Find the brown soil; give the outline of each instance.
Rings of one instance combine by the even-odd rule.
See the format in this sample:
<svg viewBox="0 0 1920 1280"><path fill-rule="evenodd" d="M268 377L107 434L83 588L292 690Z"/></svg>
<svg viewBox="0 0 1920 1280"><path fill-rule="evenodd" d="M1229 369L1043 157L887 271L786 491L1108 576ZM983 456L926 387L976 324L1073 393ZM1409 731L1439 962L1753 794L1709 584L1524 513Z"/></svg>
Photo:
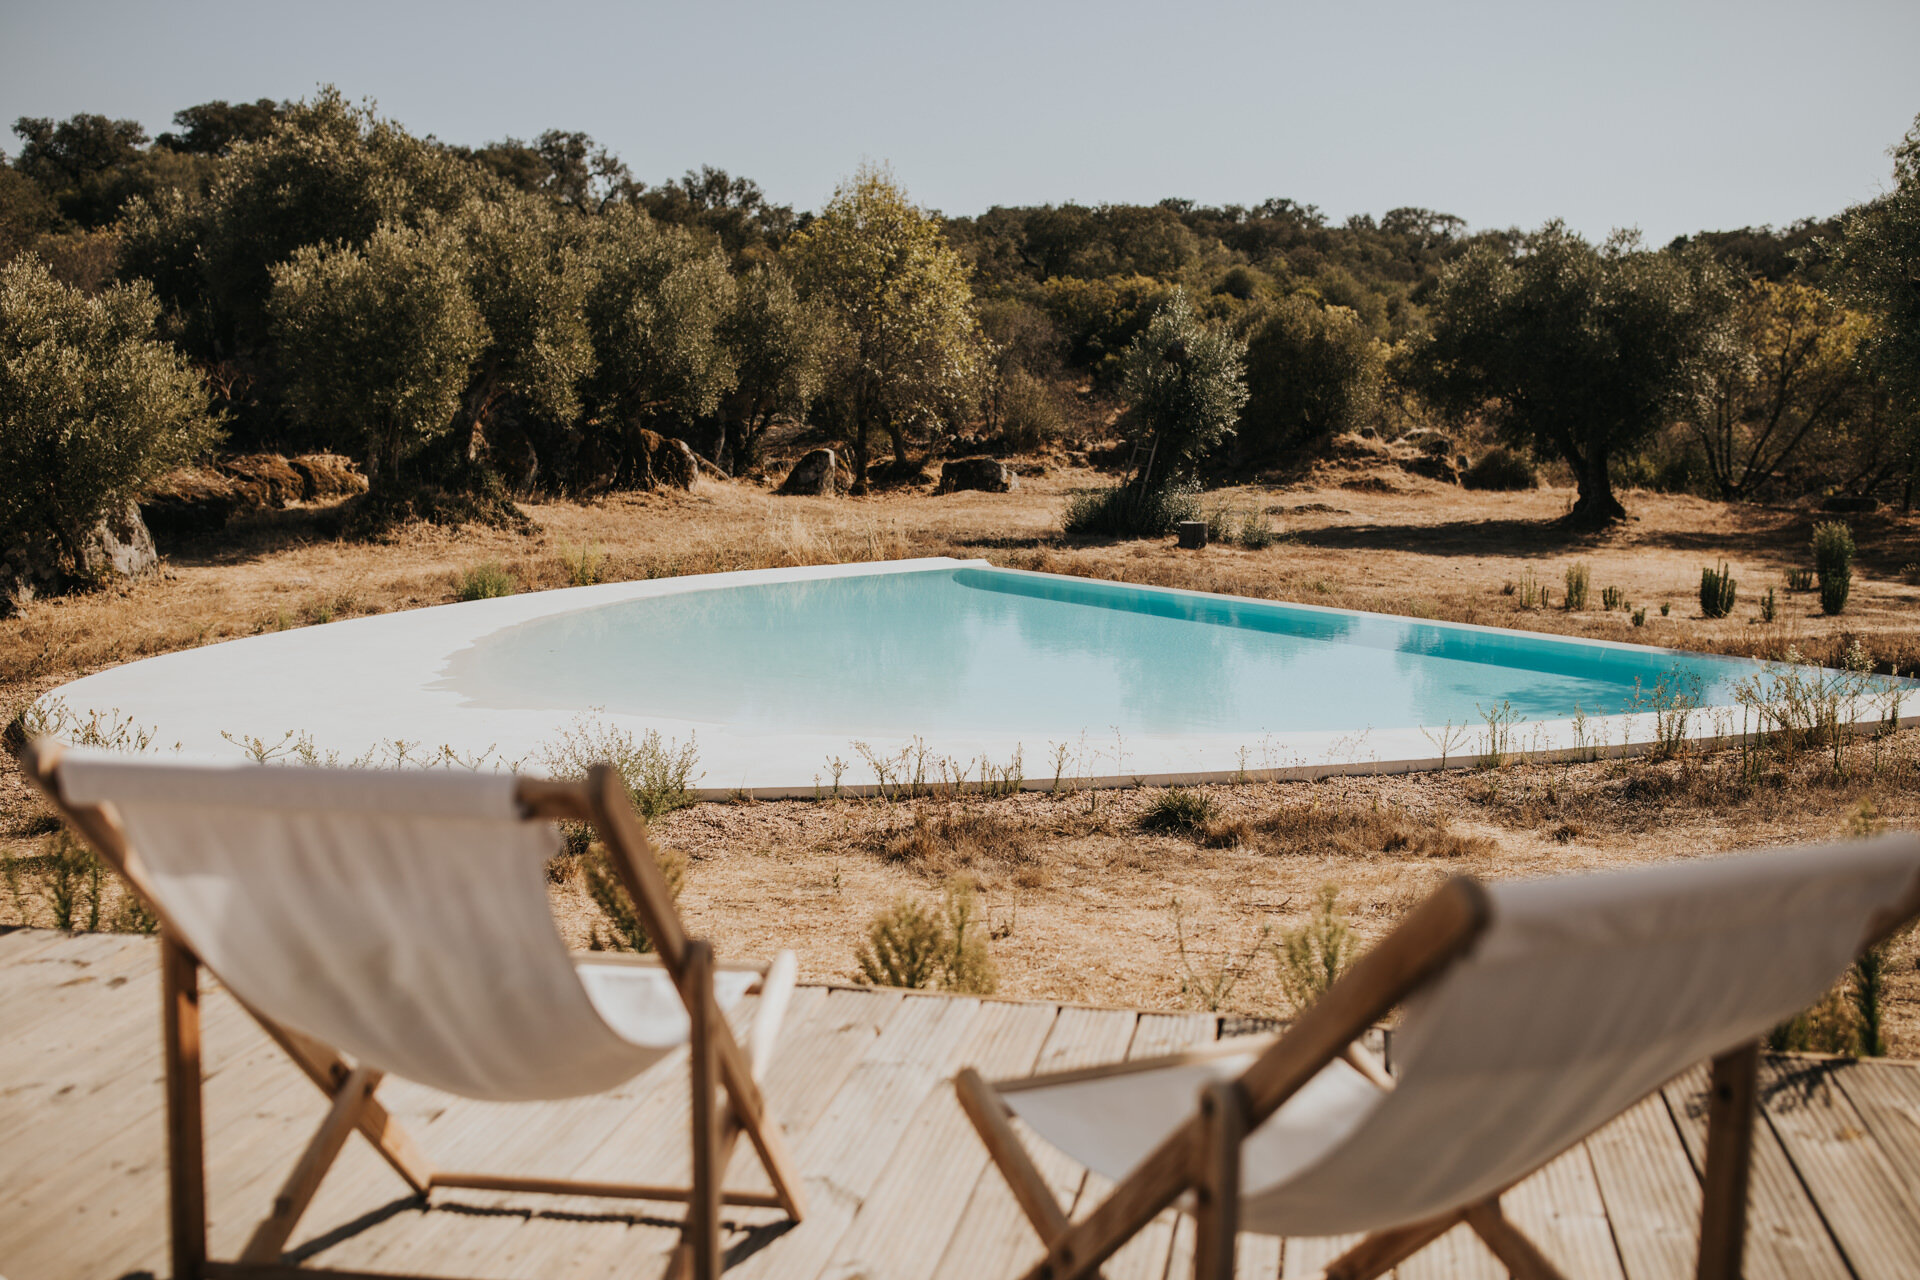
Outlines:
<svg viewBox="0 0 1920 1280"><path fill-rule="evenodd" d="M1059 531L1064 494L1108 479L1085 469L1055 467L1009 495L904 489L862 499L777 497L753 484L701 481L692 492L624 495L601 503L528 505L535 534L415 526L377 544L336 540L326 508L263 513L219 541L168 555L163 574L112 592L40 603L0 625L0 709L8 713L60 682L109 664L272 629L449 601L465 571L494 561L530 590L595 580L930 554L982 557L1001 565L1715 651L1834 658L1857 641L1881 666L1920 666L1920 588L1903 580L1920 556L1920 523L1890 514L1852 519L1862 552L1846 615L1824 619L1811 594L1785 592L1784 571L1807 564L1808 509L1728 506L1685 497L1627 494L1633 521L1600 535L1573 535L1555 524L1571 503L1566 490L1480 495L1360 461L1287 488L1245 487L1209 499L1269 515L1281 540L1261 550L1065 538ZM1303 920L1323 883L1334 883L1357 931L1373 938L1446 875L1520 876L1701 855L1796 840L1833 838L1880 823L1920 827L1920 730L1854 747L1837 774L1827 757L1773 758L1751 768L1734 756L1209 788L1215 814L1193 835L1142 830L1154 792L1031 794L1002 799L697 804L660 822L662 840L692 857L682 906L726 954L792 946L807 978L848 980L869 918L904 894L932 900L955 875L979 885L1002 994L1120 1005L1287 1013L1266 940ZM0 888L0 923L51 919L36 867L51 825L12 770L0 776L0 850L15 857L16 893ZM1910 940L1896 950L1889 1013L1896 1052L1920 1056L1920 978ZM1528 574L1561 601L1567 566L1589 565L1592 601L1584 612L1519 607ZM1703 620L1695 596L1702 565L1725 561L1741 585L1731 618ZM575 876L555 890L564 929L584 943L596 917ZM1644 627L1599 603L1609 585L1646 610ZM1776 589L1777 621L1756 619L1767 586Z"/></svg>

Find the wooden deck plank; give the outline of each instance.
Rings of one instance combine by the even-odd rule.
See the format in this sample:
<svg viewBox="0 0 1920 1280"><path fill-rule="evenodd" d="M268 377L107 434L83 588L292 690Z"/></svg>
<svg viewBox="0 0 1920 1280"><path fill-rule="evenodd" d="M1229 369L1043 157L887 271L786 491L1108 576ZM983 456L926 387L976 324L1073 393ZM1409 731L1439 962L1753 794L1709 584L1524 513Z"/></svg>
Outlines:
<svg viewBox="0 0 1920 1280"><path fill-rule="evenodd" d="M778 1247L754 1252L729 1273L738 1280L777 1276L808 1280L819 1275L875 1187L929 1092L942 1087L959 1064L983 1015L979 999L910 995L869 1045L799 1145L796 1154L809 1194L809 1216L779 1237Z"/></svg>
<svg viewBox="0 0 1920 1280"><path fill-rule="evenodd" d="M1920 1064L1879 1059L1863 1060L1832 1076L1835 1082L1852 1103L1910 1195L1920 1199Z"/></svg>
<svg viewBox="0 0 1920 1280"><path fill-rule="evenodd" d="M1748 1221L1742 1267L1751 1280L1843 1280L1853 1274L1772 1128L1764 1122L1755 1125L1749 1178ZM1662 1092L1679 1130L1696 1177L1704 1168L1707 1128L1708 1066L1703 1063L1674 1080Z"/></svg>
<svg viewBox="0 0 1920 1280"><path fill-rule="evenodd" d="M1834 1074L1848 1067L1830 1060L1763 1061L1760 1081L1767 1117L1853 1272L1863 1280L1920 1276L1920 1208L1846 1096L1833 1083Z"/></svg>
<svg viewBox="0 0 1920 1280"><path fill-rule="evenodd" d="M1584 1144L1567 1151L1501 1197L1504 1213L1572 1280L1625 1280L1624 1270L1595 1177L1590 1154Z"/></svg>
<svg viewBox="0 0 1920 1280"><path fill-rule="evenodd" d="M966 1207L934 1273L936 1280L971 1280L1017 1276L1041 1255L1041 1244L996 1167L988 1163L966 1196ZM1133 1037L1138 1019L1131 1011L1061 1008L1032 1069L1036 1073L1076 1069L1122 1059ZM1043 1141L1016 1118L1014 1127L1063 1208L1073 1207L1086 1172L1082 1166Z"/></svg>
<svg viewBox="0 0 1920 1280"><path fill-rule="evenodd" d="M1691 1280L1697 1259L1701 1186L1663 1098L1657 1093L1635 1105L1591 1136L1585 1145L1628 1280Z"/></svg>
<svg viewBox="0 0 1920 1280"><path fill-rule="evenodd" d="M990 1161L946 1080L941 1081L922 1102L854 1226L842 1238L822 1274L829 1276L884 1276L891 1280L925 1280L933 1274L958 1226L966 1202L949 1194L950 1187L974 1185ZM985 1006L973 1040L955 1066L972 1066L990 1079L1027 1074L1039 1057L1058 1011L1047 1005L996 1003Z"/></svg>

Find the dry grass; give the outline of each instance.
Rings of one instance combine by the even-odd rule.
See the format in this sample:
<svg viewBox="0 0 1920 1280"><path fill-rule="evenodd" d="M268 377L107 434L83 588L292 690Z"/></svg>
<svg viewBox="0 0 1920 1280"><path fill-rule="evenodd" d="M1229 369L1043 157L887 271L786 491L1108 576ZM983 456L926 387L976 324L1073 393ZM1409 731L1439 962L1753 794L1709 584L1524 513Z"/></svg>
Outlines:
<svg viewBox="0 0 1920 1280"><path fill-rule="evenodd" d="M895 491L864 499L779 498L748 483L702 483L695 491L526 507L537 533L412 527L374 545L337 540L324 511L289 511L258 519L226 543L170 555L164 573L112 593L36 604L0 629L0 713L82 672L142 656L281 627L448 602L473 566L494 562L525 591L612 579L941 553L1026 568L1721 652L1834 657L1857 640L1883 665L1920 666L1920 593L1899 571L1920 558L1920 524L1890 515L1857 520L1854 595L1841 618L1824 618L1812 593L1785 591L1786 571L1803 566L1811 518L1806 510L1733 507L1687 498L1628 495L1636 520L1606 535L1573 537L1552 524L1571 498L1565 491L1467 492L1384 471L1328 472L1291 489L1240 488L1220 500L1270 513L1281 541L1263 550L1064 538L1057 530L1064 493L1101 477L1060 467L1005 495ZM688 858L683 909L726 955L793 946L809 979L851 979L868 920L905 894L926 897L957 876L976 887L1003 994L1150 1007L1198 1007L1196 975L1244 966L1221 1008L1270 1015L1287 1006L1265 939L1300 925L1331 881L1356 934L1372 940L1449 874L1505 878L1594 869L1845 835L1870 822L1920 827L1920 732L1853 746L1841 772L1822 753L1685 755L1677 759L1205 788L1205 821L1164 832L1141 828L1162 791L1032 793L1000 799L697 804L660 818L663 841ZM49 823L11 768L0 773L0 850L25 860L45 857ZM1910 940L1897 947L1889 979L1889 1029L1895 1052L1920 1055L1920 980ZM1558 608L1558 585L1574 561L1648 613L1638 629L1626 610ZM1728 619L1701 619L1695 597L1701 565L1728 561L1743 602ZM579 875L553 886L568 939L583 946L602 920ZM0 921L49 921L38 861L18 864L20 892L0 892ZM1503 589L1526 573L1556 586L1554 609L1525 609ZM1776 621L1760 623L1753 603L1768 584L1781 587ZM119 910L110 886L102 912Z"/></svg>

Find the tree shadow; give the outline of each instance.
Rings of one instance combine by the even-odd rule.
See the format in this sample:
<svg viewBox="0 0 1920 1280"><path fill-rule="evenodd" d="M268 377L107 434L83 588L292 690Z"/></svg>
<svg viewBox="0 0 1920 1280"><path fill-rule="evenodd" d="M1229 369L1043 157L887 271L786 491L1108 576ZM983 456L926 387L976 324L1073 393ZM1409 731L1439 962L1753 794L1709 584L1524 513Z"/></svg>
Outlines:
<svg viewBox="0 0 1920 1280"><path fill-rule="evenodd" d="M1296 531L1286 535L1293 543L1326 549L1363 551L1404 550L1439 556L1478 556L1513 553L1517 548L1541 551L1556 551L1601 545L1615 538L1625 526L1614 526L1600 530L1571 526L1559 521L1499 519L1480 521L1461 520L1434 524L1388 524L1342 525Z"/></svg>

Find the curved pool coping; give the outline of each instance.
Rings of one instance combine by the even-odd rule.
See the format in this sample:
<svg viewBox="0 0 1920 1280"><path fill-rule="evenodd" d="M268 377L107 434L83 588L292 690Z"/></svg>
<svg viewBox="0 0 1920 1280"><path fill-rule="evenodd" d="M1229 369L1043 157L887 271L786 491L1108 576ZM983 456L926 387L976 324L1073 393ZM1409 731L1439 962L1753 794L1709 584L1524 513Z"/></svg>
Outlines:
<svg viewBox="0 0 1920 1280"><path fill-rule="evenodd" d="M747 730L715 721L611 713L592 708L521 710L471 707L444 686L445 668L454 655L502 628L626 601L747 585L966 567L996 568L983 559L933 558L741 571L578 587L382 614L248 637L139 660L70 682L44 696L83 718L95 713L156 730L154 748L231 761L247 754L227 734L277 743L283 734L308 736L317 749L350 759L395 740L413 744L413 759L448 748L457 756L539 771L541 749L586 714L607 726L698 745L695 794L716 800L746 792L760 798L812 797L835 789L833 760L847 762L837 780L840 793L872 793L881 781L846 734ZM1118 735L1092 728L1073 742L1024 742L1005 735L872 735L863 741L880 760L919 753L931 782L940 763L956 761L1002 769L1019 751L1025 789L1320 778L1340 774L1409 772L1472 766L1486 754L1486 728L1467 725L1446 748L1420 728L1369 727L1349 732L1293 732L1251 740L1244 734ZM1658 743L1653 712L1590 717L1579 730L1570 719L1516 724L1511 756L1532 759L1596 758L1646 752ZM1733 743L1748 735L1709 709L1696 714L1692 740ZM1599 639L1547 637L1561 643L1701 657L1696 653ZM1228 600L1242 597L1128 584L1135 591ZM1433 626L1510 636L1513 629L1434 621ZM1290 608L1345 615L1354 611L1287 602Z"/></svg>

